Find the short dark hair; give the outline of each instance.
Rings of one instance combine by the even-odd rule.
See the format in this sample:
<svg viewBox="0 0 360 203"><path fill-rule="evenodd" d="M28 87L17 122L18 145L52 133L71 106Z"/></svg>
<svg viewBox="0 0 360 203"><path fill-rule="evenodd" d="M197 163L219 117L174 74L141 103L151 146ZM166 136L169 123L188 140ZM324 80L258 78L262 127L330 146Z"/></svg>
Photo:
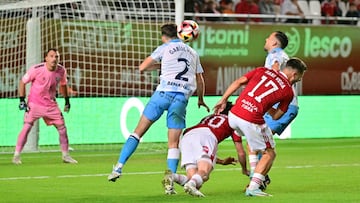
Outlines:
<svg viewBox="0 0 360 203"><path fill-rule="evenodd" d="M221 112L219 113L222 114L228 115L228 113L231 109L233 106L232 102L227 102L226 105L225 109Z"/></svg>
<svg viewBox="0 0 360 203"><path fill-rule="evenodd" d="M49 48L45 54L46 57L47 55L50 51L58 52L59 51L55 48Z"/></svg>
<svg viewBox="0 0 360 203"><path fill-rule="evenodd" d="M280 47L283 49L285 49L287 47L288 43L288 38L286 34L281 31L276 31L275 34L275 36L280 43Z"/></svg>
<svg viewBox="0 0 360 203"><path fill-rule="evenodd" d="M293 57L289 59L286 64L286 67L290 67L297 70L298 72L302 74L303 73L307 70L307 67L305 63L300 59L296 57Z"/></svg>
<svg viewBox="0 0 360 203"><path fill-rule="evenodd" d="M177 38L177 25L173 23L168 23L161 26L161 34L166 36L170 38Z"/></svg>

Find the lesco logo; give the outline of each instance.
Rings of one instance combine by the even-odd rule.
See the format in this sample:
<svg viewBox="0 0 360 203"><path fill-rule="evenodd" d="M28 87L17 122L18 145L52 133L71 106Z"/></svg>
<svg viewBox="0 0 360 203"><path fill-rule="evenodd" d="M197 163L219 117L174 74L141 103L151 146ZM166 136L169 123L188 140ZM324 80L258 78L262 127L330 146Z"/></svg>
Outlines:
<svg viewBox="0 0 360 203"><path fill-rule="evenodd" d="M289 56L293 56L299 54L298 52L301 46L303 46L303 57L319 58L317 57L326 58L335 58L339 57L346 58L350 56L352 49L352 39L348 36L344 36L330 35L327 33L322 33L316 32L311 28L304 28L303 33L299 33L298 29L291 27L289 32L285 32L289 39L289 43L285 51Z"/></svg>
<svg viewBox="0 0 360 203"><path fill-rule="evenodd" d="M286 32L287 37L288 35L288 41L289 39L288 45L285 50L286 53L290 56L295 56L297 54L300 47L301 42L300 35L297 29L293 27L292 26L289 32Z"/></svg>

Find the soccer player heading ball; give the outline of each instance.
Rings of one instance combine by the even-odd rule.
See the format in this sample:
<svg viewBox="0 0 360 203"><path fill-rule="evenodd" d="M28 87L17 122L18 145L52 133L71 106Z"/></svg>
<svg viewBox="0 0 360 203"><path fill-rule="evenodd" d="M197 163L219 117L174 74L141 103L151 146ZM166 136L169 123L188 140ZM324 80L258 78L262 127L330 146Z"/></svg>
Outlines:
<svg viewBox="0 0 360 203"><path fill-rule="evenodd" d="M176 24L170 23L161 26L161 39L163 44L159 46L140 64L139 69L141 73L145 71L151 71L160 68L160 79L157 87L146 106L140 118L136 127L125 143L119 155L119 159L107 180L115 182L121 176L123 167L132 154L135 152L140 140L151 126L155 122L167 111L166 121L168 130L167 139L168 137L168 147L167 164L168 168L171 172L176 173L180 156L180 151L178 145L182 130L186 127L185 123L186 117L186 110L189 98L195 93L198 97L198 107L203 106L209 112L210 110L204 101L205 86L203 74L204 71L200 62L200 58L196 51L182 41L177 37L178 33ZM174 194L176 191L169 191L168 193ZM161 66L157 66L160 62Z"/></svg>

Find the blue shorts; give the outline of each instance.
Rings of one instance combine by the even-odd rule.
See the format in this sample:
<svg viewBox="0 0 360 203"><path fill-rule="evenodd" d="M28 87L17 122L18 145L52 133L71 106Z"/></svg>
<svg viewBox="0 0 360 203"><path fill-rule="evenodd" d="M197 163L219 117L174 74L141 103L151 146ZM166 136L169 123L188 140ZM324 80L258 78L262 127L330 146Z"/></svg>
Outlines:
<svg viewBox="0 0 360 203"><path fill-rule="evenodd" d="M285 113L281 118L277 120L273 120L271 116L267 113L264 115L264 119L266 123L270 128L271 130L279 135L283 132L288 125L293 121L296 116L297 116L299 107L298 106L290 105L289 105L288 109Z"/></svg>
<svg viewBox="0 0 360 203"><path fill-rule="evenodd" d="M188 100L183 93L179 92L173 92L155 91L151 97L144 110L143 115L150 120L154 122L161 117L165 110L167 110L167 128L176 129L183 129L186 127L185 122L186 113L186 109L188 102Z"/></svg>

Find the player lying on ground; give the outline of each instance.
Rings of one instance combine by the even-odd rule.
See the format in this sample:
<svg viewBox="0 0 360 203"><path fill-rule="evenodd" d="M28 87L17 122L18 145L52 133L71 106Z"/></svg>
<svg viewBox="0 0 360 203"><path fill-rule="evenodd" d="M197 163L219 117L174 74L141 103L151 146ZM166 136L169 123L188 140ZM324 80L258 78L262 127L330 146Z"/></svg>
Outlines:
<svg viewBox="0 0 360 203"><path fill-rule="evenodd" d="M174 187L174 182L184 187L185 192L194 196L202 197L206 196L199 191L204 182L209 181L210 174L214 167L216 162L216 155L219 143L230 136L231 136L238 154L238 159L242 169L242 173L248 176L249 172L246 166L246 154L243 147L241 137L235 134L234 130L229 126L227 115L232 105L229 101L226 107L219 115L212 114L202 119L200 123L185 130L180 141L181 159L181 166L186 169L186 175L177 174L170 171L167 172L163 181L166 194L176 194ZM228 159L226 160L218 160L218 163L227 164L233 160Z"/></svg>

